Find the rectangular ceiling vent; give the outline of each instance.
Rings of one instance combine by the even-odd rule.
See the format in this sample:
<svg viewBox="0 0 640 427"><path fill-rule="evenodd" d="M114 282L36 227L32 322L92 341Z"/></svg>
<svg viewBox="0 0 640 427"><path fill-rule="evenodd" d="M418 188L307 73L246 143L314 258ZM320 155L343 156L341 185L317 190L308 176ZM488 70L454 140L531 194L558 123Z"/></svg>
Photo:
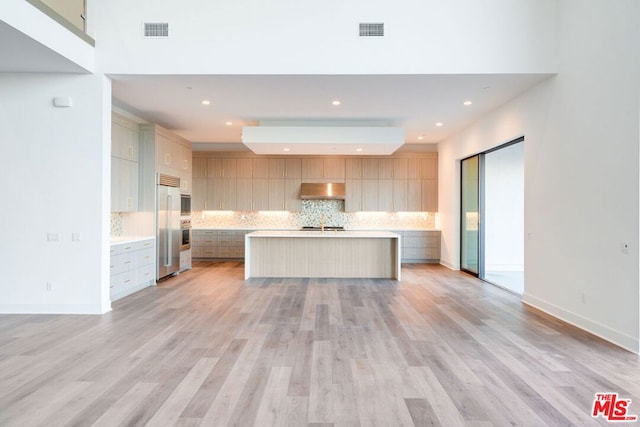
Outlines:
<svg viewBox="0 0 640 427"><path fill-rule="evenodd" d="M384 23L359 23L359 37L384 37Z"/></svg>
<svg viewBox="0 0 640 427"><path fill-rule="evenodd" d="M154 38L161 37L165 38L169 36L168 23L144 23L144 30L143 28L144 37Z"/></svg>

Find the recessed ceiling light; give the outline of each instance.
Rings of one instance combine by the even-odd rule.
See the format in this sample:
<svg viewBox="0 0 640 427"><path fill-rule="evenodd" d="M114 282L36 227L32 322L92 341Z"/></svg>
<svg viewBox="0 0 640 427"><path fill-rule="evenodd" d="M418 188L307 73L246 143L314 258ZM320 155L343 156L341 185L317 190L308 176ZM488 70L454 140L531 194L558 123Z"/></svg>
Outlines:
<svg viewBox="0 0 640 427"><path fill-rule="evenodd" d="M211 103L211 101L207 99L205 99L201 101L202 105L210 105Z"/></svg>
<svg viewBox="0 0 640 427"><path fill-rule="evenodd" d="M341 101L336 99L337 100L333 100L332 103L333 106L337 106L341 105Z"/></svg>
<svg viewBox="0 0 640 427"><path fill-rule="evenodd" d="M357 148L356 150L357 152L361 152L364 150L361 148Z"/></svg>
<svg viewBox="0 0 640 427"><path fill-rule="evenodd" d="M468 106L472 105L472 101L468 100L467 100L463 102L463 105Z"/></svg>
<svg viewBox="0 0 640 427"><path fill-rule="evenodd" d="M436 125L438 127L442 127L443 125L443 123L441 122L437 122Z"/></svg>
<svg viewBox="0 0 640 427"><path fill-rule="evenodd" d="M417 138L418 140L422 140L424 138L423 135L419 135Z"/></svg>
<svg viewBox="0 0 640 427"><path fill-rule="evenodd" d="M288 148L284 148L283 150L284 152L288 152L291 150Z"/></svg>
<svg viewBox="0 0 640 427"><path fill-rule="evenodd" d="M232 126L233 124L233 122L229 121L228 121L224 123L228 126Z"/></svg>

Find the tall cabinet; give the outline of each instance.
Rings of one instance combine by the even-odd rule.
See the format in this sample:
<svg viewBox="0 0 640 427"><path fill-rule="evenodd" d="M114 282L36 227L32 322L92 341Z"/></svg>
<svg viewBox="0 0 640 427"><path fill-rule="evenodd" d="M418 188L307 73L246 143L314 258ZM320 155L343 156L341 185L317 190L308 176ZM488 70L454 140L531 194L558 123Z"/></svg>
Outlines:
<svg viewBox="0 0 640 427"><path fill-rule="evenodd" d="M134 212L138 210L139 188L139 135L138 124L116 113L112 113L111 140L111 212Z"/></svg>

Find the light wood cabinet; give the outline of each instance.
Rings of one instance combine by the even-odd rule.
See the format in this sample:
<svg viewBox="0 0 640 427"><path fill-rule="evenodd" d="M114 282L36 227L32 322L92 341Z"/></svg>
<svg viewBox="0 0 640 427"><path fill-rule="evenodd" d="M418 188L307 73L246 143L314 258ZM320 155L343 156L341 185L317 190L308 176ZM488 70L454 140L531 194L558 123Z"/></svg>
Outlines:
<svg viewBox="0 0 640 427"><path fill-rule="evenodd" d="M269 180L265 178L253 179L253 211L262 211L269 210Z"/></svg>
<svg viewBox="0 0 640 427"><path fill-rule="evenodd" d="M214 178L236 178L236 172L237 164L235 158L209 158L207 162L207 177L211 179Z"/></svg>
<svg viewBox="0 0 640 427"><path fill-rule="evenodd" d="M416 212L422 211L422 181L418 179L408 179L407 182L407 211L411 211Z"/></svg>
<svg viewBox="0 0 640 427"><path fill-rule="evenodd" d="M362 205L362 179L351 179L347 178L345 185L346 194L345 201L345 211L350 212L355 212L363 210Z"/></svg>
<svg viewBox="0 0 640 427"><path fill-rule="evenodd" d="M402 263L429 262L439 262L441 254L440 241L441 243L441 232L437 230L427 230L423 231L411 230L400 231L402 235Z"/></svg>
<svg viewBox="0 0 640 427"><path fill-rule="evenodd" d="M285 161L285 178L290 179L302 179L302 160L298 158L286 158Z"/></svg>
<svg viewBox="0 0 640 427"><path fill-rule="evenodd" d="M361 203L362 211L378 211L378 179L361 179L362 192L362 196Z"/></svg>
<svg viewBox="0 0 640 427"><path fill-rule="evenodd" d="M193 193L191 202L192 204L192 211L200 211L207 210L206 204L207 190L207 178L194 178L193 181L193 187L192 185Z"/></svg>
<svg viewBox="0 0 640 427"><path fill-rule="evenodd" d="M392 210L395 212L399 212L408 211L408 184L406 179L394 179L392 192L393 202L392 204L393 206Z"/></svg>
<svg viewBox="0 0 640 427"><path fill-rule="evenodd" d="M429 157L425 158L409 158L407 161L407 179L437 179L437 175L438 171L437 166L437 157Z"/></svg>
<svg viewBox="0 0 640 427"><path fill-rule="evenodd" d="M193 230L192 235L192 258L217 259L235 259L244 258L244 235L248 232L243 230Z"/></svg>
<svg viewBox="0 0 640 427"><path fill-rule="evenodd" d="M301 174L303 181L310 182L344 182L345 176L345 158L302 158L302 170Z"/></svg>
<svg viewBox="0 0 640 427"><path fill-rule="evenodd" d="M236 179L236 210L241 211L249 211L253 210L253 183L252 179L242 178Z"/></svg>
<svg viewBox="0 0 640 427"><path fill-rule="evenodd" d="M194 157L192 163L193 161L193 171L192 175L194 180L197 178L207 178L207 159L200 157Z"/></svg>
<svg viewBox="0 0 640 427"><path fill-rule="evenodd" d="M394 178L394 164L393 159L378 159L378 179L390 179Z"/></svg>
<svg viewBox="0 0 640 427"><path fill-rule="evenodd" d="M207 210L240 210L244 211L277 210L297 211L301 209L299 190L301 182L346 182L345 212L360 211L437 211L437 154L424 157L406 157L390 158L368 157L342 157L310 158L283 157L235 158L225 157L195 158L192 165L194 177L207 177L207 183L193 181L194 193L205 188L205 196L201 197L195 194L192 202L194 210L201 210L205 204ZM219 183L209 181L213 179L223 180Z"/></svg>
<svg viewBox="0 0 640 427"><path fill-rule="evenodd" d="M393 196L393 180L389 179L378 179L378 202L377 211L389 212L394 211Z"/></svg>
<svg viewBox="0 0 640 427"><path fill-rule="evenodd" d="M285 179L276 178L278 179L269 179L269 187L268 191L269 197L268 210L275 211L285 211Z"/></svg>
<svg viewBox="0 0 640 427"><path fill-rule="evenodd" d="M302 177L303 181L310 182L310 180L322 180L324 177L324 160L319 158L302 158Z"/></svg>
<svg viewBox="0 0 640 427"><path fill-rule="evenodd" d="M250 158L237 158L236 161L236 177L240 179L241 178L253 178L253 160Z"/></svg>
<svg viewBox="0 0 640 427"><path fill-rule="evenodd" d="M379 159L375 158L363 158L362 161L362 179L378 179L379 175Z"/></svg>
<svg viewBox="0 0 640 427"><path fill-rule="evenodd" d="M392 159L393 167L393 179L397 180L402 179L406 180L408 177L408 159L404 158L398 158Z"/></svg>
<svg viewBox="0 0 640 427"><path fill-rule="evenodd" d="M285 164L285 159L268 159L268 177L273 179L274 178L284 178L286 169Z"/></svg>
<svg viewBox="0 0 640 427"><path fill-rule="evenodd" d="M252 174L252 178L268 178L268 159L264 158L253 158L252 161L252 168L253 166Z"/></svg>
<svg viewBox="0 0 640 427"><path fill-rule="evenodd" d="M438 212L438 201L437 180L433 179L429 179L427 180L422 180L422 192L421 203L422 211L429 212Z"/></svg>
<svg viewBox="0 0 640 427"><path fill-rule="evenodd" d="M329 158L323 159L323 178L331 181L338 182L343 182L345 178L345 158L338 157L336 158Z"/></svg>
<svg viewBox="0 0 640 427"><path fill-rule="evenodd" d="M354 158L350 157L345 160L345 177L347 180L354 179L362 179L362 158Z"/></svg>
<svg viewBox="0 0 640 427"><path fill-rule="evenodd" d="M285 192L284 196L285 210L288 211L300 211L301 209L300 189L301 185L301 179L287 178L285 181Z"/></svg>

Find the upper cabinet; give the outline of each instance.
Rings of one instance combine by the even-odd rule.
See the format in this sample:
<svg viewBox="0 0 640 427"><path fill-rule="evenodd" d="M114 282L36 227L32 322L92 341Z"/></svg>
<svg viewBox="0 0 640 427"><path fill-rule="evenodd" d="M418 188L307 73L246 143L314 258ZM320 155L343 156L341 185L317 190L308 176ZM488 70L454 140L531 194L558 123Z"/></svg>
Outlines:
<svg viewBox="0 0 640 427"><path fill-rule="evenodd" d="M192 178L194 174L199 178L204 178L203 174L206 175L206 166L200 163L193 165L191 142L160 126L152 124L142 124L140 128L141 153L145 153L145 158L156 159L154 163L147 162L144 166L142 185L151 186L155 189L156 173L174 176L180 178L180 191L184 194L191 194L193 190ZM146 206L153 206L151 198L145 201Z"/></svg>
<svg viewBox="0 0 640 427"><path fill-rule="evenodd" d="M413 157L284 157L233 157L226 154L216 157L199 154L193 159L194 180L198 180L194 194L194 210L225 210L248 211L273 210L297 211L301 209L299 190L302 182L346 182L345 211L437 211L437 153L428 153Z"/></svg>
<svg viewBox="0 0 640 427"><path fill-rule="evenodd" d="M341 157L333 157L329 158L302 158L302 170L301 177L304 182L344 182L345 178L345 158Z"/></svg>
<svg viewBox="0 0 640 427"><path fill-rule="evenodd" d="M112 112L111 141L111 212L133 212L139 210L139 124Z"/></svg>

